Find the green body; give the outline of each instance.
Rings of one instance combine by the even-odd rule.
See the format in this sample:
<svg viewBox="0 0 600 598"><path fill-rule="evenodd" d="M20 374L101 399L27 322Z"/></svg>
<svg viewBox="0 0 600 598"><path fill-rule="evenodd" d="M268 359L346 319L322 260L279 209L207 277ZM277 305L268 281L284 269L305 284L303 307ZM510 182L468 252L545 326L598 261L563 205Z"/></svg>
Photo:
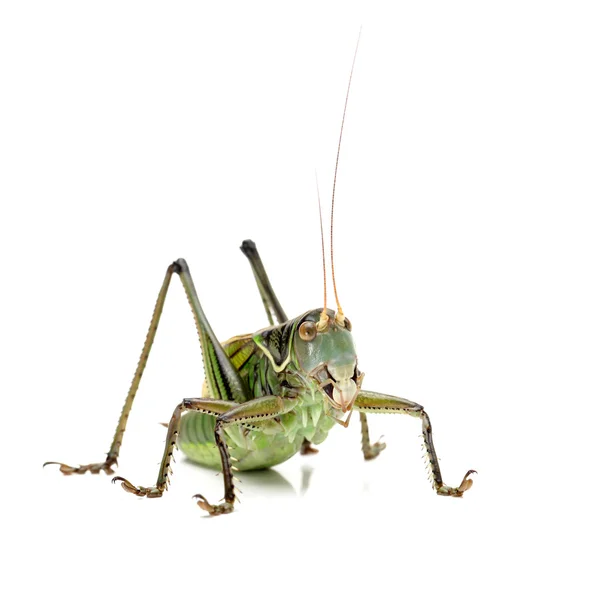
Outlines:
<svg viewBox="0 0 600 598"><path fill-rule="evenodd" d="M252 399L269 395L295 397L295 409L275 418L280 429L266 431L245 425L229 425L224 431L231 456L237 461L236 466L239 470L265 469L283 462L299 452L304 439L317 445L323 442L336 422L324 409L323 395L318 384L303 373L295 343L296 329L307 313L298 318L264 330L254 335L238 336L224 343L223 348L240 375ZM222 466L219 451L215 443L215 416L191 410L182 416L178 445L187 457L200 464L220 470ZM275 347L280 347L280 352L275 354L280 364L289 359L288 363L281 370L276 361L265 352L262 346L272 352ZM355 349L351 343L345 342L352 358ZM318 315L321 310L308 313ZM327 353L328 347L324 347L322 353Z"/></svg>

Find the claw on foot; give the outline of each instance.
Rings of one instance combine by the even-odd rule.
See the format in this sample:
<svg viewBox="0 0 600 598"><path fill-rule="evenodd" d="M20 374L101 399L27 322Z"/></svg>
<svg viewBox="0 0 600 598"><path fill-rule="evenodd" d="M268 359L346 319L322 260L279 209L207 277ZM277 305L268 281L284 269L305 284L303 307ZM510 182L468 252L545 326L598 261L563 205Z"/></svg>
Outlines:
<svg viewBox="0 0 600 598"><path fill-rule="evenodd" d="M470 475L478 472L475 470L469 470L465 475L461 483L458 488L458 490L462 493L466 492L469 488L470 489L473 484L473 480L469 478Z"/></svg>
<svg viewBox="0 0 600 598"><path fill-rule="evenodd" d="M60 472L66 475L77 474L81 475L89 471L91 474L99 474L102 470L108 475L114 474L113 466L117 466L117 460L113 458L107 458L105 462L101 463L94 463L75 467L64 463L56 462L44 462L43 467L50 465L58 465Z"/></svg>
<svg viewBox="0 0 600 598"><path fill-rule="evenodd" d="M197 503L200 508L208 512L210 515L215 516L222 514L226 514L232 512L234 508L232 503L226 502L217 505L213 505L208 502L203 495L199 494L195 494L192 498L197 499Z"/></svg>
<svg viewBox="0 0 600 598"><path fill-rule="evenodd" d="M134 485L126 479L120 476L117 476L112 479L113 484L119 481L121 482L121 487L126 491L140 497L156 498L162 496L163 491L159 489L155 486L151 487L147 487L137 486Z"/></svg>
<svg viewBox="0 0 600 598"><path fill-rule="evenodd" d="M444 484L436 490L438 495L446 496L450 496L461 497L473 484L473 480L469 478L470 475L478 472L475 470L469 470L465 475L461 483L457 488L453 488L448 486Z"/></svg>

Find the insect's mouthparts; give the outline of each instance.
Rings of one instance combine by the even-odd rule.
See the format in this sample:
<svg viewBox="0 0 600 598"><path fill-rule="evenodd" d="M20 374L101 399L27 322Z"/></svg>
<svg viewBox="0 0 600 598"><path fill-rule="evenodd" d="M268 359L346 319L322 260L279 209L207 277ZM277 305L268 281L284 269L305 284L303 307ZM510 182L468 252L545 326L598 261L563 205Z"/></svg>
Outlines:
<svg viewBox="0 0 600 598"><path fill-rule="evenodd" d="M355 365L351 365L333 368L334 372L333 374L325 364L316 373L315 377L320 381L320 387L327 396L334 407L345 413L351 409L358 393L358 388L355 376L356 369Z"/></svg>
<svg viewBox="0 0 600 598"><path fill-rule="evenodd" d="M333 396L333 400L343 412L349 411L352 407L358 393L358 390L355 381L351 379L344 379L334 385Z"/></svg>

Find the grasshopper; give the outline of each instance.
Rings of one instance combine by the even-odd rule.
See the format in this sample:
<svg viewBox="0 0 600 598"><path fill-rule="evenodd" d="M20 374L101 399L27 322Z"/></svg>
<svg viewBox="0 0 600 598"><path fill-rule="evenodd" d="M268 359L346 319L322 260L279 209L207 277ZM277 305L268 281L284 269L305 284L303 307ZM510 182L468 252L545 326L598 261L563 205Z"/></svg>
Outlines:
<svg viewBox="0 0 600 598"><path fill-rule="evenodd" d="M322 218L321 222L324 286L324 305L288 320L274 292L255 244L249 239L240 248L249 261L270 323L269 327L252 334L236 336L223 343L219 342L202 308L186 261L180 258L168 267L159 293L138 364L120 416L111 446L103 462L74 466L56 462L44 463L58 465L63 474L114 473L129 416L153 343L173 274L179 275L192 311L201 345L205 375L202 397L185 399L175 407L168 426L164 454L154 486L139 486L118 475L112 482L120 482L123 489L137 496L152 498L161 497L168 487L173 453L177 447L191 460L205 466L220 469L224 478L224 498L219 504L211 504L201 493L194 496L199 506L213 516L233 511L236 497L233 471L264 469L280 464L299 452L305 455L318 451L312 446L322 443L335 423L347 428L352 412L359 411L363 454L366 460L375 459L387 446L382 442L370 443L367 413L406 414L421 420L424 449L434 490L440 495L459 497L472 486L471 469L456 488L444 483L433 443L430 419L421 405L396 396L369 391L362 388L364 374L359 370L350 321L343 313L337 292L333 259L333 220L336 180L343 128L356 55L355 51L342 118L334 176L331 211L331 270L337 310L327 309L327 283Z"/></svg>

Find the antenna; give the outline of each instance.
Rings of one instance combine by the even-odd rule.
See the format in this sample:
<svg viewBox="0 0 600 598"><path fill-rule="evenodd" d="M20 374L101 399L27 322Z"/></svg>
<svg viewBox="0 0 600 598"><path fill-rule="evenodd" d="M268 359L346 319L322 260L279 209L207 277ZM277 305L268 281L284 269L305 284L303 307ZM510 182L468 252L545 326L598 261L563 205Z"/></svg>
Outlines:
<svg viewBox="0 0 600 598"><path fill-rule="evenodd" d="M356 45L346 95L341 126L336 159L333 184L331 209L330 228L330 241L331 261L332 277L334 293L337 305L336 321L340 324L344 324L344 316L338 296L335 278L334 263L333 236L334 210L336 181L341 147L342 137L347 107L352 79L360 38L362 27L360 28Z"/></svg>
<svg viewBox="0 0 600 598"><path fill-rule="evenodd" d="M323 310L321 316L318 326L319 331L325 330L327 319L326 311L327 307L327 293L326 270L326 261L324 240L324 236L322 214L321 204L318 180L317 172L315 169L315 177L317 189L318 203L319 210L320 230L321 235L322 257L323 272L324 294Z"/></svg>

